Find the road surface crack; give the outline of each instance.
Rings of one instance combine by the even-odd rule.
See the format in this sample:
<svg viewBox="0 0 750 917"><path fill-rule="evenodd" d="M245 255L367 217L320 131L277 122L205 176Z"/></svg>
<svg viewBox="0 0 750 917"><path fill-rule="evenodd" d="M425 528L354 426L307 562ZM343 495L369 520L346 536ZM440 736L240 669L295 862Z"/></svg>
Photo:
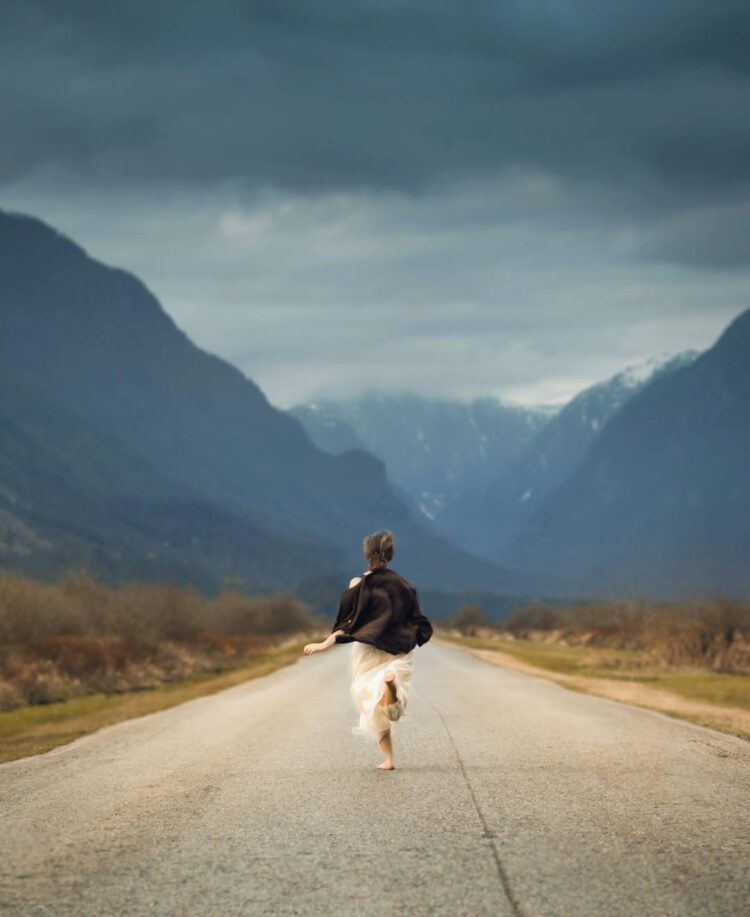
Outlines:
<svg viewBox="0 0 750 917"><path fill-rule="evenodd" d="M493 855L501 885L515 917L523 917L523 911L513 888L507 871L502 861L496 842L497 834L491 830L480 805L475 791L469 778L467 770L457 745L442 714L433 703L432 705L441 721L444 729L453 749L473 804L483 830L482 837L488 839Z"/></svg>

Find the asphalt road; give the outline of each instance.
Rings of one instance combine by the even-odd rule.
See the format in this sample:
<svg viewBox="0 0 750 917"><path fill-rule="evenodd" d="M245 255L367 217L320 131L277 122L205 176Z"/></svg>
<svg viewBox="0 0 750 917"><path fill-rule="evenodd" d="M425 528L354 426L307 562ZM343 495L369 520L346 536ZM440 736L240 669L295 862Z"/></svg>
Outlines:
<svg viewBox="0 0 750 917"><path fill-rule="evenodd" d="M744 915L750 911L750 745L733 738L497 668L434 641L417 651L408 716L397 726L396 772L375 771L379 755L367 738L350 734L356 719L349 697L349 646L341 645L256 681L154 715L115 726L46 755L0 766L0 913L68 915L442 914L451 915Z"/></svg>

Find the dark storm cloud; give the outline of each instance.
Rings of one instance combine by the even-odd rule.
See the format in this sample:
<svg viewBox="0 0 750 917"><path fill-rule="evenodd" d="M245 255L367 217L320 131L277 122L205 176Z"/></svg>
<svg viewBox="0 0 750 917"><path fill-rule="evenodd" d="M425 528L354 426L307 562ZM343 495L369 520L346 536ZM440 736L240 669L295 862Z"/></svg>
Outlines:
<svg viewBox="0 0 750 917"><path fill-rule="evenodd" d="M134 0L117 4L91 0L4 0L0 8L0 206L34 213L76 238L93 255L137 272L196 342L237 363L279 404L387 385L450 396L496 394L528 401L558 400L644 356L710 344L727 321L750 303L750 4L683 0L464 0L308 0Z"/></svg>
<svg viewBox="0 0 750 917"><path fill-rule="evenodd" d="M316 2L134 2L119 4L27 0L3 4L0 20L4 80L3 107L6 144L0 176L13 179L53 163L99 180L205 182L237 177L250 185L266 184L310 191L354 187L423 188L436 181L530 166L569 176L634 181L644 174L695 193L709 182L720 187L746 180L750 149L750 83L750 8L746 3L636 0L627 3L575 2Z"/></svg>

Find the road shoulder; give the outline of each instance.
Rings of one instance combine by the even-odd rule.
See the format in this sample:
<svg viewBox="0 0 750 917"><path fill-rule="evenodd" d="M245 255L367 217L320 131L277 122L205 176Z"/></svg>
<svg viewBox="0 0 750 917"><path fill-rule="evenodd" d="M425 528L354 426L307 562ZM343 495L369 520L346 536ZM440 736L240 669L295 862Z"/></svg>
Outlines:
<svg viewBox="0 0 750 917"><path fill-rule="evenodd" d="M118 695L94 694L55 704L28 706L0 714L0 765L44 753L117 723L162 711L198 698L216 693L273 672L300 659L303 643L293 643L271 648L249 664L217 674L197 676L146 691L128 692Z"/></svg>

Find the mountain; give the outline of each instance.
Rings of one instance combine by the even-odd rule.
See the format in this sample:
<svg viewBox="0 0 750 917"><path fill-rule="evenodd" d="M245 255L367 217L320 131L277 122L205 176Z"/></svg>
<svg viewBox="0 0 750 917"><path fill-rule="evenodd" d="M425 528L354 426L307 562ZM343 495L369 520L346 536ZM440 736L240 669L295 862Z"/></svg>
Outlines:
<svg viewBox="0 0 750 917"><path fill-rule="evenodd" d="M366 448L385 462L387 476L414 509L427 520L437 520L450 505L460 504L484 489L495 476L515 458L553 413L552 409L523 407L488 397L465 403L410 394L392 394L370 391L355 399L323 400L297 406L290 411L301 422L316 445L334 455L351 448Z"/></svg>
<svg viewBox="0 0 750 917"><path fill-rule="evenodd" d="M395 530L399 546L399 561L415 580L446 588L514 589L518 581L494 565L462 553L420 527L387 482L383 462L359 449L332 456L315 448L297 420L272 406L257 386L231 365L195 346L163 310L151 292L131 273L96 262L73 242L35 218L0 212L0 368L4 393L2 420L3 449L0 563L31 570L96 558L109 573L138 570L145 556L150 576L173 569L211 568L211 577L238 576L245 582L284 586L312 570L360 570L362 535L380 526Z"/></svg>
<svg viewBox="0 0 750 917"><path fill-rule="evenodd" d="M517 458L498 473L492 484L474 498L451 507L440 521L441 532L465 548L490 559L500 556L527 521L532 518L547 497L573 473L608 422L625 404L654 379L690 364L697 358L697 352L689 351L674 356L664 355L627 368L614 376L583 391L569 402L540 429Z"/></svg>
<svg viewBox="0 0 750 917"><path fill-rule="evenodd" d="M317 401L295 406L288 411L299 421L316 447L325 452L334 455L353 449L359 449L367 451L363 441L359 439L353 428L343 416L339 402L331 401Z"/></svg>
<svg viewBox="0 0 750 917"><path fill-rule="evenodd" d="M313 541L278 537L198 497L116 441L105 436L72 413L45 401L39 394L11 381L0 371L0 565L43 577L57 576L74 566L84 565L109 579L174 580L191 582L206 591L215 591L228 581L244 583L248 590L259 591L312 574L327 558L324 549Z"/></svg>
<svg viewBox="0 0 750 917"><path fill-rule="evenodd" d="M727 329L712 348L680 368L658 377L632 397L607 423L574 473L543 500L514 541L506 557L525 569L541 569L561 576L567 584L611 594L677 596L750 594L750 334L750 311L745 311Z"/></svg>

